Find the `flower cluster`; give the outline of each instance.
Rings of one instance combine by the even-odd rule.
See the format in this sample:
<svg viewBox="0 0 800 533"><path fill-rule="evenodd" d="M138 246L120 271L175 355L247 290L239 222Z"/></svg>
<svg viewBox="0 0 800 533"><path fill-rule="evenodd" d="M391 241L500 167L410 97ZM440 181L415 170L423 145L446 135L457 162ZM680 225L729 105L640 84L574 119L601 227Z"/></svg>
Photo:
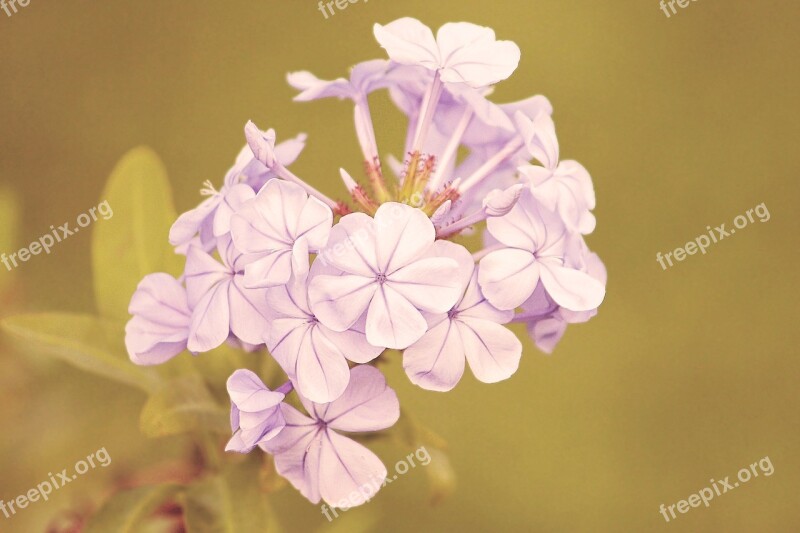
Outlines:
<svg viewBox="0 0 800 533"><path fill-rule="evenodd" d="M339 170L350 198L335 202L288 170L305 146L304 134L278 144L274 130L263 131L251 122L245 126L246 143L219 191L206 182L204 203L179 217L170 231L170 241L187 260L180 280L159 272L143 279L131 302L126 342L132 361L144 365L160 364L187 349L194 354L210 351L228 341L251 351L265 347L289 378L273 392L250 370L239 370L228 379L233 435L226 449L244 454L257 446L274 456L277 469L309 500L339 507L357 491L366 500L361 481L385 478L386 470L375 454L338 432L378 431L392 426L400 416L398 399L374 365L387 349L402 351L402 364L411 382L427 390L449 391L459 383L467 364L477 379L488 384L509 378L519 367L523 344L506 326L512 322L525 323L538 348L550 353L569 325L592 318L605 295L605 268L583 239L595 228L595 197L590 175L578 162L561 160L549 101L540 95L505 105L487 99L493 85L509 77L519 64L520 50L513 42L496 40L493 30L468 23L447 23L435 34L416 19L404 18L374 29L375 36L390 58L356 64L349 79L321 80L308 72L290 73L287 81L299 91L297 102L333 97L354 102L355 132L364 157L364 183ZM393 177L383 172L367 96L384 88L409 121L404 163L387 158ZM452 239L485 223L484 248L473 253ZM293 390L306 410L306 415L283 401Z"/></svg>

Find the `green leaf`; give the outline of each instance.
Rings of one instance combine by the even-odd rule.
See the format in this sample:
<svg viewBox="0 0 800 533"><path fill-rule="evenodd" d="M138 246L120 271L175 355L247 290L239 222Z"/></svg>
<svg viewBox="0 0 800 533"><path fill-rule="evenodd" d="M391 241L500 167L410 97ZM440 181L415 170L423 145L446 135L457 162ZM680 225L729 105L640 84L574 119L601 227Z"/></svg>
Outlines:
<svg viewBox="0 0 800 533"><path fill-rule="evenodd" d="M124 326L121 322L85 315L54 313L42 313L6 317L1 323L3 330L16 340L24 344L26 351L37 349L82 370L108 378L149 392L157 388L159 378L154 370L134 365L128 357L124 345Z"/></svg>
<svg viewBox="0 0 800 533"><path fill-rule="evenodd" d="M129 301L137 285L144 276L156 272L165 272L176 276L182 271L181 258L175 255L168 241L169 227L177 219L165 168L156 154L148 148L141 147L128 152L117 165L109 178L101 201L107 201L113 213L113 217L100 221L93 227L92 256L95 298L101 316L127 319Z"/></svg>
<svg viewBox="0 0 800 533"><path fill-rule="evenodd" d="M202 377L195 375L188 375L176 379L164 382L161 388L148 399L141 413L140 420L140 428L145 435L153 438L193 432L230 434L229 413L227 407L223 407L215 401Z"/></svg>
<svg viewBox="0 0 800 533"><path fill-rule="evenodd" d="M89 521L83 533L133 533L141 531L142 524L165 502L176 495L181 488L180 486L171 484L146 486L119 492L112 496L94 516Z"/></svg>
<svg viewBox="0 0 800 533"><path fill-rule="evenodd" d="M269 533L281 531L280 526L271 508L266 494L259 485L259 466L257 454L252 454L244 462L234 465L222 474L206 478L192 485L179 498L184 510L188 533L241 533L250 532Z"/></svg>

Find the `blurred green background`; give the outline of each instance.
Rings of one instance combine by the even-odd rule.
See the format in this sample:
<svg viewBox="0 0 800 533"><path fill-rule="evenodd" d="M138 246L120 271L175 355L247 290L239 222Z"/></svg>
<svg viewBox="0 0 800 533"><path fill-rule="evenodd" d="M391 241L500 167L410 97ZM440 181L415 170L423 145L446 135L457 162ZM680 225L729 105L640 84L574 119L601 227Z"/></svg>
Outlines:
<svg viewBox="0 0 800 533"><path fill-rule="evenodd" d="M286 530L477 531L796 531L800 518L797 491L800 478L798 267L800 139L799 5L789 0L701 0L667 20L655 0L571 1L374 0L355 4L326 21L313 0L196 2L142 0L135 2L33 2L10 19L0 12L0 177L3 211L0 253L13 251L97 204L113 164L134 145L150 145L166 162L179 212L196 205L203 180L219 183L244 141L242 130L247 119L277 130L280 139L308 132L308 146L293 170L326 192L341 197L337 168L360 168L349 104L332 101L293 105L285 73L305 68L324 78L338 77L357 61L385 56L372 37L372 24L412 15L435 28L448 21L466 20L495 28L499 38L517 41L524 54L518 71L494 93L498 103L544 93L554 104L562 156L582 161L596 181L598 230L588 240L609 267L608 295L598 317L586 325L572 326L552 357L543 355L527 340L521 369L511 380L489 387L469 376L450 394L429 393L409 385L397 361L387 371L406 408L448 441L450 460L459 478L456 493L436 506L428 505L423 470L414 468L370 503L327 526L319 510L288 489L273 500ZM155 454L136 426L144 395L42 358L35 350L13 349L0 346L0 498L8 500L103 446L114 460L109 468L94 471L8 520L0 515L0 531L41 531L57 513L94 502L108 483L181 452L170 440ZM88 232L75 236L10 273L0 266L1 313L53 310L93 312ZM768 454L776 470L667 524L657 510L660 504L672 504ZM756 223L665 272L654 256L671 250L764 201L772 217L768 223ZM376 98L374 112L382 154L400 154L405 124L382 95ZM14 194L21 218L15 229L9 199ZM402 457L397 451L378 451L389 465Z"/></svg>

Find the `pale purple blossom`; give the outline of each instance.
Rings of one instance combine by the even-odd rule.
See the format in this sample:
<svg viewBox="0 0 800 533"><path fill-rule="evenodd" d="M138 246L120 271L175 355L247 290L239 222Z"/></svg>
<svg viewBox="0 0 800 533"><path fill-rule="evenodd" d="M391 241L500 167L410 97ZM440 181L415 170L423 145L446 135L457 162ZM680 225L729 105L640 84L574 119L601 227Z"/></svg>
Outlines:
<svg viewBox="0 0 800 533"><path fill-rule="evenodd" d="M439 391L450 391L460 380L464 372L466 360L477 379L485 383L493 383L506 379L517 371L522 351L522 345L515 335L502 325L511 321L514 315L513 311L499 311L483 297L477 282L477 273L471 254L462 247L446 241L437 241L435 253L441 256L451 257L459 263L458 278L465 292L459 301L446 313L426 316L430 327L422 338L405 350L403 358L403 366L411 381L425 389Z"/></svg>
<svg viewBox="0 0 800 533"><path fill-rule="evenodd" d="M529 184L531 192L538 202L547 209L558 212L568 229L583 234L589 234L594 231L596 224L595 216L591 212L596 206L595 193L591 177L586 169L580 163L570 160L559 162L556 168L552 170L542 166L528 165L519 168L520 173Z"/></svg>
<svg viewBox="0 0 800 533"><path fill-rule="evenodd" d="M254 198L244 203L230 221L232 238L237 248L247 255L249 261L245 268L245 285L251 288L264 288L286 285L291 277L304 280L309 268L309 253L315 253L327 243L332 223L333 213L324 203L308 195L299 185L278 179L272 179L266 183Z"/></svg>
<svg viewBox="0 0 800 533"><path fill-rule="evenodd" d="M385 203L379 208L374 219L362 213L346 215L333 229L323 256L336 268L344 272L341 276L319 275L311 280L309 292L314 312L321 322L334 331L347 331L366 313L366 338L371 345L403 350L418 339L427 331L427 324L421 312L447 312L460 296L460 289L454 275L458 267L454 259L443 257L429 257L435 238L435 229L429 218L419 210L400 203ZM337 248L346 244L351 247L350 253L340 253ZM364 237L357 236L359 231L365 231Z"/></svg>
<svg viewBox="0 0 800 533"><path fill-rule="evenodd" d="M315 504L322 500L332 507L347 508L364 503L376 494L388 473L380 459L366 447L340 434L339 431L360 433L379 431L393 426L399 418L400 410L396 394L387 384L379 370L369 366L358 366L352 370L347 388L340 398L329 404L318 404L299 396L309 416L284 403L281 408L287 424L276 437L259 445L262 449L274 455L276 470L310 501Z"/></svg>
<svg viewBox="0 0 800 533"><path fill-rule="evenodd" d="M227 382L227 389L231 402L231 410L230 419L233 435L225 447L226 451L234 451L240 453L248 453L258 445L268 441L278 435L286 425L281 406L285 396L284 392L270 390L255 373L249 370L241 369L235 371L229 378Z"/></svg>
<svg viewBox="0 0 800 533"><path fill-rule="evenodd" d="M244 186L254 192L260 189L267 180L275 177L275 173L255 158L249 146L245 145L239 153L233 166L226 174L222 187L218 192L210 181L206 181L200 193L209 197L195 208L182 214L172 226L169 235L170 243L179 247L186 248L189 242L199 234L203 248L210 252L216 244L215 238L228 234L231 209L220 209L220 205L230 204L248 195ZM302 134L275 146L276 157L288 166L298 158L305 145L306 136ZM237 190L231 195L233 189Z"/></svg>
<svg viewBox="0 0 800 533"><path fill-rule="evenodd" d="M267 304L275 313L265 340L270 352L295 384L300 394L315 402L324 403L333 401L343 393L348 383L350 375L348 361L361 364L370 362L382 352L383 348L367 343L364 317L344 331L335 331L321 323L313 313L309 302L307 279L291 281L284 286L269 289L267 293ZM320 260L312 266L310 280L318 273L330 273L334 269L324 268Z"/></svg>
<svg viewBox="0 0 800 533"><path fill-rule="evenodd" d="M479 280L482 291L489 301L501 310L515 309L530 297L540 280L551 298L561 306L574 311L586 311L598 307L605 295L604 285L581 270L569 266L568 256L576 247L563 221L555 214L540 206L530 192L526 190L510 213L502 217L490 218L487 222L488 232L505 247L488 253L480 262Z"/></svg>
<svg viewBox="0 0 800 533"><path fill-rule="evenodd" d="M245 343L257 345L262 343L263 335L269 323L270 311L266 303L265 289L248 289L244 282L244 269L248 261L235 247L229 237L219 240L218 247L219 261L201 249L191 246L187 252L185 275L188 298L192 311L188 348L192 352L207 352L221 345L232 333Z"/></svg>
<svg viewBox="0 0 800 533"><path fill-rule="evenodd" d="M386 25L375 24L374 29L375 37L393 61L407 65L418 65L428 69L440 72L442 82L465 83L473 87L482 87L494 84L509 77L517 67L520 59L520 49L511 41L497 41L493 29L464 22L446 24L439 29L435 38L430 29L418 20L406 16Z"/></svg>

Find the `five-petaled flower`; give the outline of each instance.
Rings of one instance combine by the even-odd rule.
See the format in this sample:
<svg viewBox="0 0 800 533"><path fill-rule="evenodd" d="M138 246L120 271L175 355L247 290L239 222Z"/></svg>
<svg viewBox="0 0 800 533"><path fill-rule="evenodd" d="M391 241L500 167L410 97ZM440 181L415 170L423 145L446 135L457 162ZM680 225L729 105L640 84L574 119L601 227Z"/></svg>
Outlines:
<svg viewBox="0 0 800 533"><path fill-rule="evenodd" d="M268 389L257 375L249 370L241 369L234 372L227 381L227 390L231 400L231 428L234 433L226 446L226 451L234 451L240 453L248 453L258 445L268 441L276 436L282 431L286 424L281 406L286 394Z"/></svg>
<svg viewBox="0 0 800 533"><path fill-rule="evenodd" d="M335 331L347 331L366 312L366 338L371 345L403 350L423 336L428 327L421 311L445 313L459 298L459 286L455 276L458 266L454 259L443 257L432 257L429 253L435 242L435 229L430 219L418 209L400 203L384 203L373 218L361 213L354 213L346 216L333 228L327 247L331 252L325 255L332 265L342 271L341 275L318 275L311 281L309 293L315 315L327 326ZM345 242L352 243L352 253L336 254L336 246ZM367 238L360 238L355 234L362 228L367 230Z"/></svg>
<svg viewBox="0 0 800 533"><path fill-rule="evenodd" d="M284 403L281 408L287 424L276 437L260 444L261 448L274 455L277 471L286 478L312 503L318 503L322 499L332 507L346 508L363 503L374 496L388 472L378 457L365 447L335 431L363 433L382 430L394 426L400 415L399 402L394 391L388 387L380 371L370 366L358 366L352 370L348 386L341 398L327 404L318 404L299 396L309 416Z"/></svg>

